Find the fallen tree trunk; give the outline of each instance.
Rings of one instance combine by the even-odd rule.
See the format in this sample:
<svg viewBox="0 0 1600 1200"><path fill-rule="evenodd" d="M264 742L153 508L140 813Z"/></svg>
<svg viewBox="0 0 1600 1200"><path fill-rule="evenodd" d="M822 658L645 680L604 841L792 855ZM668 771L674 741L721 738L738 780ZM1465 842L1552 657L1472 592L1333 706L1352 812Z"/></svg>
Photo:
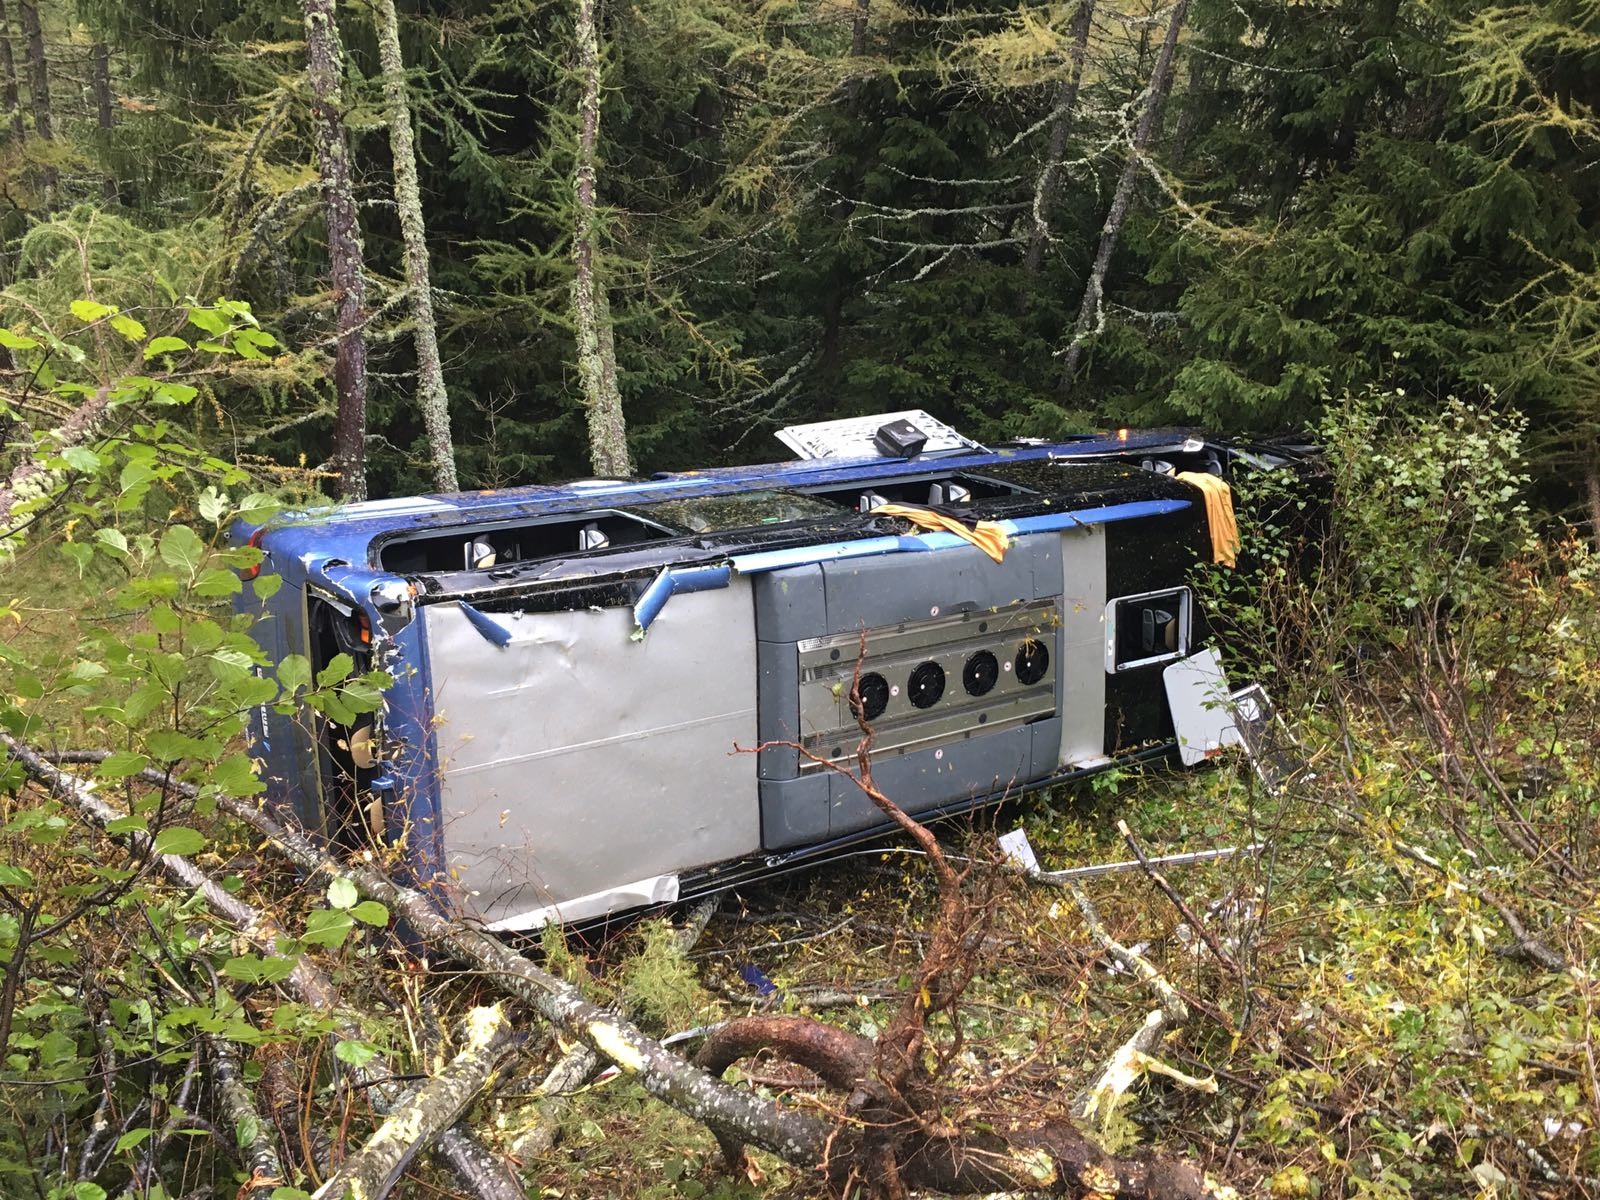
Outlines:
<svg viewBox="0 0 1600 1200"><path fill-rule="evenodd" d="M853 1177L875 1185L884 1177L894 1181L889 1194L904 1195L904 1186L949 1192L1027 1190L1086 1197L1107 1192L1148 1200L1201 1200L1226 1194L1190 1163L1153 1156L1112 1158L1067 1122L1056 1121L968 1135L906 1112L906 1094L914 1094L919 1081L909 1078L904 1093L873 1080L880 1067L881 1047L844 1030L804 1018L759 1017L729 1023L709 1041L694 1065L677 1057L626 1020L593 1004L575 987L541 969L497 939L439 913L432 900L363 865L338 863L301 831L291 829L247 801L221 797L220 806L264 835L267 843L309 874L348 881L362 895L385 904L430 945L474 966L500 989L529 1003L540 1015L637 1078L646 1091L710 1128L727 1153L751 1144L836 1181ZM804 1065L822 1061L838 1085L854 1081L843 1122L825 1120L731 1088L713 1077L739 1058L770 1049ZM893 1063L889 1078L902 1074Z"/></svg>
<svg viewBox="0 0 1600 1200"><path fill-rule="evenodd" d="M822 1162L832 1129L826 1122L727 1087L661 1046L629 1022L589 1001L577 988L543 970L499 940L441 914L430 899L363 865L337 863L306 836L245 803L224 798L221 803L230 813L254 827L276 849L308 873L346 879L366 898L377 900L402 917L426 943L478 968L499 989L529 1003L541 1016L638 1079L648 1092L721 1134L733 1136L779 1155L789 1162L809 1166Z"/></svg>
<svg viewBox="0 0 1600 1200"><path fill-rule="evenodd" d="M270 1134L271 1124L259 1114L246 1086L235 1045L224 1038L205 1034L205 1040L212 1059L211 1079L218 1094L217 1099L241 1143L239 1147L244 1166L251 1176L238 1191L239 1200L265 1200L274 1190L289 1183Z"/></svg>
<svg viewBox="0 0 1600 1200"><path fill-rule="evenodd" d="M529 1003L542 1017L638 1078L647 1091L715 1131L770 1151L793 1163L809 1166L822 1163L832 1128L827 1122L728 1087L666 1049L631 1024L588 1000L577 988L544 971L498 939L441 915L433 900L363 865L337 863L305 833L289 828L247 801L219 796L219 806L263 835L269 845L310 875L345 879L363 896L384 903L430 945L476 967L501 990ZM47 762L41 754L0 734L26 770L77 805L80 792L99 823L119 815L78 781ZM265 917L225 892L185 860L178 860L189 873L182 881L198 887L204 883L232 908L218 907L218 913L257 929ZM58 755L63 761L92 761L99 751ZM302 958L291 981L310 969ZM175 784L192 797L195 789Z"/></svg>
<svg viewBox="0 0 1600 1200"><path fill-rule="evenodd" d="M601 1060L597 1052L587 1044L579 1043L552 1068L539 1085L538 1093L548 1099L541 1107L538 1124L517 1138L512 1151L522 1159L546 1153L554 1147L573 1093L577 1092L599 1068ZM718 907L721 897L713 897L696 908L683 928L677 931L675 939L678 950L686 955L697 943Z"/></svg>
<svg viewBox="0 0 1600 1200"><path fill-rule="evenodd" d="M432 1140L464 1115L482 1094L513 1052L514 1040L501 1006L474 1009L467 1017L465 1044L457 1056L428 1082L394 1105L384 1122L357 1153L347 1158L314 1194L313 1200L340 1200L347 1195L356 1200L383 1200L409 1164Z"/></svg>
<svg viewBox="0 0 1600 1200"><path fill-rule="evenodd" d="M284 932L269 915L237 898L187 858L171 854L151 855L152 863L168 877L199 892L210 908L234 926L261 954L277 957L277 943ZM440 1145L441 1156L466 1194L482 1200L526 1200L525 1192L509 1168L465 1130L455 1130ZM123 815L100 798L88 784L53 765L40 753L0 731L0 741L29 774L99 828ZM321 970L302 954L284 983L307 1005L335 1018L338 1035L348 1040L364 1040L364 1031L337 1008L338 990ZM372 1088L374 1107L383 1112L397 1092L390 1070L381 1063L373 1062L353 1070L359 1082ZM133 830L116 836L130 843L137 854L149 852L151 835ZM193 798L195 789L158 775L155 780ZM95 752L76 756L82 762L106 756Z"/></svg>

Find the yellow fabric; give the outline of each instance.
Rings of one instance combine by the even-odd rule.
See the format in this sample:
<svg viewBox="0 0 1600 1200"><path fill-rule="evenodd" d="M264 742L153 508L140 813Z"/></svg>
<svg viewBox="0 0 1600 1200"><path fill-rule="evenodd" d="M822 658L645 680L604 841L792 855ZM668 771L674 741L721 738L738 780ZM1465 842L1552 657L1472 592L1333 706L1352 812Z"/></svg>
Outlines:
<svg viewBox="0 0 1600 1200"><path fill-rule="evenodd" d="M872 515L882 515L900 517L925 530L950 532L975 545L996 562L1002 562L1011 540L995 522L981 521L970 527L956 519L929 509L899 504L885 504L871 510Z"/></svg>
<svg viewBox="0 0 1600 1200"><path fill-rule="evenodd" d="M1234 568L1240 543L1230 485L1218 476L1200 472L1184 472L1176 475L1178 480L1198 488L1204 495L1213 552L1213 561Z"/></svg>

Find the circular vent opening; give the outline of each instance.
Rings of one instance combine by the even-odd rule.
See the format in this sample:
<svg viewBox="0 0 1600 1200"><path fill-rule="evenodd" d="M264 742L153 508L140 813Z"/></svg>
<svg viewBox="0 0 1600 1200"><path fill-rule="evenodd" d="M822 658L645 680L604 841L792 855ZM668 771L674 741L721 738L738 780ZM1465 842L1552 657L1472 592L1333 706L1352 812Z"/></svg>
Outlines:
<svg viewBox="0 0 1600 1200"><path fill-rule="evenodd" d="M921 664L913 670L908 680L907 695L912 705L920 709L926 709L937 703L942 696L945 686L945 672L938 663L930 661Z"/></svg>
<svg viewBox="0 0 1600 1200"><path fill-rule="evenodd" d="M963 686L968 694L975 697L981 697L991 691L997 682L999 674L999 664L994 654L986 650L974 653L967 661L963 670Z"/></svg>
<svg viewBox="0 0 1600 1200"><path fill-rule="evenodd" d="M890 697L889 685L883 676L875 672L861 675L857 690L860 706L854 696L851 701L851 711L867 721L873 721L885 711Z"/></svg>
<svg viewBox="0 0 1600 1200"><path fill-rule="evenodd" d="M1019 649L1015 661L1015 672L1019 681L1027 685L1032 685L1043 679L1049 667L1050 655L1044 642L1038 639L1027 639Z"/></svg>

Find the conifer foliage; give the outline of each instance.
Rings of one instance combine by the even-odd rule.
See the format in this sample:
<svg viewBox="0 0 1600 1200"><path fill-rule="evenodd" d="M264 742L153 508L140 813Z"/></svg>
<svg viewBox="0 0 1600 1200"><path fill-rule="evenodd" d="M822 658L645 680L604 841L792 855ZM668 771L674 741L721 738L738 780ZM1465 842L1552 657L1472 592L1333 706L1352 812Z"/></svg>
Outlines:
<svg viewBox="0 0 1600 1200"><path fill-rule="evenodd" d="M713 0L553 4L524 0L238 0L196 7L173 0L8 0L0 14L0 151L8 176L2 269L19 282L16 249L29 226L84 203L127 214L148 237L206 229L225 293L246 298L297 346L322 348L326 370L264 406L256 395L224 402L257 454L328 469L328 489L379 494L509 482L767 456L771 429L793 420L918 404L986 439L1111 423L1193 421L1230 429L1292 426L1314 416L1330 393L1374 379L1425 395L1494 395L1535 415L1529 449L1552 506L1600 517L1596 447L1596 13L1580 0L1539 3L1190 3L748 6Z"/></svg>

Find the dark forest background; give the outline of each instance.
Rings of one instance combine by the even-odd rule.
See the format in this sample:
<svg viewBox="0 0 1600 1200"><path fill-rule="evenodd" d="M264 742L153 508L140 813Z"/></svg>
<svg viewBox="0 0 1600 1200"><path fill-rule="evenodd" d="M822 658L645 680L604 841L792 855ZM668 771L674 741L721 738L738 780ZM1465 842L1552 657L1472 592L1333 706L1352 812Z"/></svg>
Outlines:
<svg viewBox="0 0 1600 1200"><path fill-rule="evenodd" d="M578 25L592 19L598 49L592 259L634 468L647 471L780 456L772 428L823 417L920 406L981 438L1061 434L1097 425L1195 423L1224 432L1298 427L1352 387L1399 388L1426 406L1448 395L1515 406L1531 417L1530 451L1552 506L1580 517L1600 501L1600 120L1600 6L1572 0L1526 5L1390 0L1023 5L661 0L581 6L520 0L400 0L398 15L441 357L462 487L498 486L588 473L574 284L586 70ZM295 352L237 382L219 370L202 415L238 453L313 467L328 462L338 395L331 363L337 303L318 167L316 98L307 76L306 5L295 0L6 0L0 263L8 322L62 309L92 282L96 299L131 313L223 296L242 301ZM366 456L371 495L427 491L433 480L421 413L374 3L337 4L342 115L360 232L370 399Z"/></svg>

